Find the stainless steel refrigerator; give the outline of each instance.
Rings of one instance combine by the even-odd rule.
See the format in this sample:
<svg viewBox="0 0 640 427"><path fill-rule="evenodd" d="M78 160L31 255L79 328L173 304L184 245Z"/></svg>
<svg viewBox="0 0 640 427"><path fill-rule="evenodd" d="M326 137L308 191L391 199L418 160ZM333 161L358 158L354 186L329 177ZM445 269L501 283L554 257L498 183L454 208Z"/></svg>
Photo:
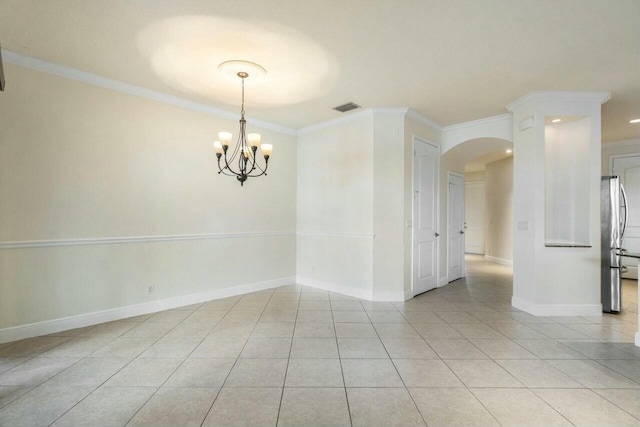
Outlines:
<svg viewBox="0 0 640 427"><path fill-rule="evenodd" d="M603 176L601 182L601 300L604 313L619 313L621 309L621 280L622 266L620 254L626 250L622 248L624 234L626 227L628 214L626 194L618 176Z"/></svg>

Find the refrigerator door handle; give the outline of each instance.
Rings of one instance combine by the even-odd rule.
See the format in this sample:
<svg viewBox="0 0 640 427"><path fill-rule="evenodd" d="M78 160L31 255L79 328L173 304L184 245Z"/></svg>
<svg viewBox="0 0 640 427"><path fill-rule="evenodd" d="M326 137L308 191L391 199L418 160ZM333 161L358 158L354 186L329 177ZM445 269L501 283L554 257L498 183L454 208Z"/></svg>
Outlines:
<svg viewBox="0 0 640 427"><path fill-rule="evenodd" d="M623 199L624 217L623 221L621 221L621 225L622 229L620 236L622 240L622 236L623 237L626 230L627 223L628 217L628 204L626 192L621 184L620 186L621 192Z"/></svg>

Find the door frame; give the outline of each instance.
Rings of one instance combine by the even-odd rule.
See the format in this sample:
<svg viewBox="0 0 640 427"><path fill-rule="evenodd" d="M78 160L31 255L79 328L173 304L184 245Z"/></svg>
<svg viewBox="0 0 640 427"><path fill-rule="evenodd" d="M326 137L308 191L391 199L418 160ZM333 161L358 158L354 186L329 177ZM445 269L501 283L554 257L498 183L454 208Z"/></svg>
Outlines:
<svg viewBox="0 0 640 427"><path fill-rule="evenodd" d="M411 297L415 296L414 290L415 278L415 266L416 262L415 257L415 199L414 195L416 190L415 173L415 166L416 150L415 148L417 144L425 144L437 149L439 153L437 161L437 166L438 170L436 174L435 195L434 194L436 216L435 221L437 230L440 230L440 170L441 148L438 144L416 134L412 134L411 179L411 257ZM435 268L436 280L436 288L440 286L439 272L440 260L440 249L439 240L437 240L435 245L436 249L436 264Z"/></svg>
<svg viewBox="0 0 640 427"><path fill-rule="evenodd" d="M450 226L449 221L449 215L451 207L451 201L449 188L450 188L451 177L453 176L461 178L462 182L461 191L461 201L462 209L461 216L464 220L465 211L464 174L462 174L448 170L447 173L447 240L446 244L447 250L447 279L449 279L448 274L449 274L451 259L450 260L449 243L450 240L449 231ZM466 236L463 235L463 243L461 246L462 255L461 253L461 274L460 278L466 277L466 271L464 245L464 241L466 241Z"/></svg>

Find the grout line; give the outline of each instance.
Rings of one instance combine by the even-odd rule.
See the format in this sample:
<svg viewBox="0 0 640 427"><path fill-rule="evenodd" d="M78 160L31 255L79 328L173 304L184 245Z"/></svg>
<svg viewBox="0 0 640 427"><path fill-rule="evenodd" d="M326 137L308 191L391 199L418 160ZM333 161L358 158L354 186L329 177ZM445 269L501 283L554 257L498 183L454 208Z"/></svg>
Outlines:
<svg viewBox="0 0 640 427"><path fill-rule="evenodd" d="M335 321L333 311L332 303L331 299L330 292L328 292L329 304L331 314L335 340L336 342L336 346L338 353L338 358L340 366L343 383L343 388L347 405L348 413L349 417L350 425L353 426L353 421L350 406L349 399L346 386L346 382L344 377L344 373L342 361L342 357L341 357L337 334Z"/></svg>
<svg viewBox="0 0 640 427"><path fill-rule="evenodd" d="M301 285L300 294L298 298L298 302L296 310L296 315L294 321L294 329L292 335L290 346L289 353L285 370L285 375L282 386L281 396L279 404L278 411L276 419L276 427L278 423L280 415L283 398L285 389L288 370L294 338L295 336L295 332L297 325L297 321L302 293L305 287Z"/></svg>
<svg viewBox="0 0 640 427"><path fill-rule="evenodd" d="M402 383L406 392L409 396L417 411L423 421L424 425L426 426L428 425L423 415L410 392L396 365L394 361L391 357L378 332L367 310L364 310L378 338L388 357L389 362L390 361ZM405 317L396 308L396 312L400 313L403 318Z"/></svg>
<svg viewBox="0 0 640 427"><path fill-rule="evenodd" d="M258 323L260 318L266 309L272 298L275 292L273 288L271 293L252 329L248 337L230 369L225 378L209 408L202 421L199 426L202 426L206 420L219 396L231 373L240 359L240 357L246 346L250 338ZM216 324L216 326L220 324L224 319L236 306L240 302L244 296L243 294L229 310ZM205 339L210 336L215 328L215 325L210 332ZM251 295L255 293L244 294L247 295Z"/></svg>

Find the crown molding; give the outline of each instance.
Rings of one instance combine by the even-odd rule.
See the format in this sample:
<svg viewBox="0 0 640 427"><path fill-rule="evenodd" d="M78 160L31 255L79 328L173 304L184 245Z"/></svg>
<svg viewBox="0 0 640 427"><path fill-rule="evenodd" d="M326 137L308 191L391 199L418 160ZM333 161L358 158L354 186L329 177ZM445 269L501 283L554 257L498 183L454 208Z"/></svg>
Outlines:
<svg viewBox="0 0 640 427"><path fill-rule="evenodd" d="M611 92L607 91L534 91L512 102L505 107L508 111L512 112L516 109L528 103L535 101L563 100L584 101L596 101L603 104L611 98Z"/></svg>
<svg viewBox="0 0 640 427"><path fill-rule="evenodd" d="M373 117L374 109L372 108L366 108L350 111L352 112L343 113L344 115L302 128L297 131L298 136L311 134L330 128L349 123L368 118Z"/></svg>
<svg viewBox="0 0 640 427"><path fill-rule="evenodd" d="M410 108L408 108L406 112L406 117L415 121L425 126L433 129L440 133L444 130L444 127L438 123L422 115L416 111Z"/></svg>
<svg viewBox="0 0 640 427"><path fill-rule="evenodd" d="M491 125L497 123L505 121L511 121L512 117L511 113L506 113L504 114L498 115L480 119L474 120L446 126L442 129L443 133L466 129L467 128L479 127L487 125Z"/></svg>
<svg viewBox="0 0 640 427"><path fill-rule="evenodd" d="M620 140L608 142L602 142L602 147L603 149L610 148L622 147L633 146L637 145L640 146L640 138L633 138L635 139L630 139Z"/></svg>
<svg viewBox="0 0 640 427"><path fill-rule="evenodd" d="M81 82L107 89L190 110L226 119L237 120L238 114L176 96L144 88L139 86L108 78L73 68L31 57L3 49L2 54L5 62L22 67ZM293 136L297 135L296 130L272 123L247 117L253 126Z"/></svg>

